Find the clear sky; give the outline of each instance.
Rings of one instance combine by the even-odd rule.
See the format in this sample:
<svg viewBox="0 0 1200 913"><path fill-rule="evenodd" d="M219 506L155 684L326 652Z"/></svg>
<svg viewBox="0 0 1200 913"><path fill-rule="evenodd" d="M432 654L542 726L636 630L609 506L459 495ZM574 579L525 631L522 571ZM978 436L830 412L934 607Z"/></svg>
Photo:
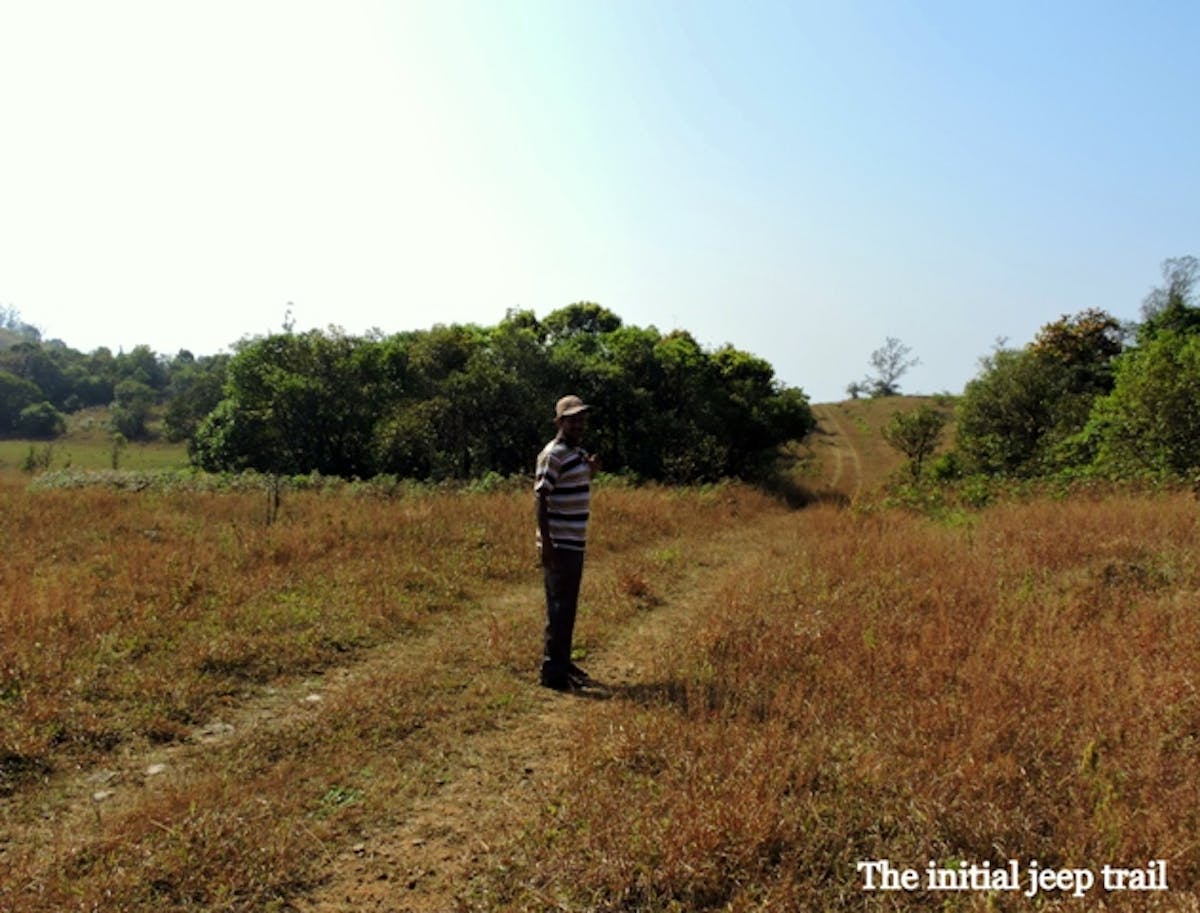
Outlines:
<svg viewBox="0 0 1200 913"><path fill-rule="evenodd" d="M905 393L959 392L999 337L1024 345L1046 321L1093 306L1132 320L1165 258L1200 253L1200 3L1187 2L900 2L684 2L680 0L443 0L353 3L348 0L0 0L0 302L67 345L213 354L244 337L280 329L290 304L297 329L338 325L353 334L427 328L436 323L496 324L512 306L545 313L578 300L598 301L635 325L688 329L708 347L728 342L770 360L781 379L820 401L840 400L888 335L902 339L922 362L901 381Z"/></svg>

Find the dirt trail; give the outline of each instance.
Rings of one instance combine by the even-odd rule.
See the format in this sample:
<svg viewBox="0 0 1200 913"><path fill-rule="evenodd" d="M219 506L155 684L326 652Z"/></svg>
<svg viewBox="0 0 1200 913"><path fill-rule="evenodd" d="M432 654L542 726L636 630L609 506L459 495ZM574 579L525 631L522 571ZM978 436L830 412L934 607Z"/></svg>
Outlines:
<svg viewBox="0 0 1200 913"><path fill-rule="evenodd" d="M573 731L603 701L624 699L654 682L659 658L673 639L680 637L692 607L711 598L743 556L755 554L794 526L794 516L773 514L705 544L702 553L691 555L685 577L657 607L641 613L603 649L590 654L586 665L597 685L568 696L540 689L531 708L504 728L465 736L444 775L444 785L414 805L405 821L394 829L370 834L354 846L343 850L331 864L327 884L295 904L301 913L346 913L376 910L398 913L441 913L462 908L461 897L471 877L494 864L506 843L514 839L552 795L546 786L566 763ZM588 574L586 570L580 612L587 612Z"/></svg>
<svg viewBox="0 0 1200 913"><path fill-rule="evenodd" d="M794 529L794 514L770 511L729 527L677 558L679 572L650 606L637 611L617 630L605 631L604 646L591 653L585 663L597 684L578 694L564 695L538 688L534 668L519 673L522 707L500 726L480 727L465 719L443 721L456 730L469 729L448 746L435 740L405 761L422 784L415 796L398 800L390 824L359 830L348 844L318 848L326 858L326 876L316 890L292 900L289 909L304 913L337 913L376 910L421 912L453 910L472 876L492 866L507 841L513 840L547 800L549 784L567 761L573 729L604 700L620 700L652 682L666 642L680 636L692 607L712 598L733 568ZM433 622L420 636L368 650L351 663L282 687L254 689L180 743L164 746L131 746L103 767L59 779L36 799L38 815L16 814L13 807L0 808L0 863L7 846L64 847L78 834L101 833L105 823L151 800L159 791L184 790L211 767L214 750L232 750L254 738L315 728L343 705L345 697L407 667L415 675L438 675L459 645L485 643L496 623L525 625L536 638L542 597L535 567L528 583L506 589L486 600L479 610ZM629 556L588 557L580 613L588 612L588 589L611 582ZM439 753L436 758L421 757L421 750ZM530 657L536 657L537 643L530 643ZM505 673L499 668L486 671L494 677ZM429 768L439 771L431 782Z"/></svg>
<svg viewBox="0 0 1200 913"><path fill-rule="evenodd" d="M837 417L835 406L825 405L813 405L813 412L822 430L829 438L827 445L833 459L833 468L825 483L829 489L846 494L852 499L861 494L864 482L864 476L861 456ZM843 481L844 465L848 460L851 466L851 479L847 482Z"/></svg>

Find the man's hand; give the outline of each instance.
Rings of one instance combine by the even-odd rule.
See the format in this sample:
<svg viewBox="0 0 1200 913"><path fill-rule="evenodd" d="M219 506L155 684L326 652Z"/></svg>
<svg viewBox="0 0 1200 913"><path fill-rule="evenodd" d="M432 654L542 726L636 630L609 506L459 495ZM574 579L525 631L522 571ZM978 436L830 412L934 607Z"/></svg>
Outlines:
<svg viewBox="0 0 1200 913"><path fill-rule="evenodd" d="M547 570L553 571L556 565L556 551L553 545L548 543L544 543L539 547L542 566Z"/></svg>
<svg viewBox="0 0 1200 913"><path fill-rule="evenodd" d="M593 453L589 453L586 457L586 460L591 476L594 477L596 473L600 472L602 468L602 464L599 456Z"/></svg>

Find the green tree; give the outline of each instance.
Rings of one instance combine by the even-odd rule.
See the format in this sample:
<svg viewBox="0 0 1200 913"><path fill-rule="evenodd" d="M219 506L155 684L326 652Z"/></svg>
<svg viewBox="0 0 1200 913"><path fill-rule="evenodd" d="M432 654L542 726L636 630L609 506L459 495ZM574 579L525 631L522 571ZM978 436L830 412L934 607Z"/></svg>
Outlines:
<svg viewBox="0 0 1200 913"><path fill-rule="evenodd" d="M580 335L595 338L618 329L622 324L621 319L614 313L598 304L590 302L578 302L550 313L542 322L542 326L551 342L558 341L574 336Z"/></svg>
<svg viewBox="0 0 1200 913"><path fill-rule="evenodd" d="M887 443L907 458L909 470L914 480L920 478L925 460L935 452L940 442L943 430L948 420L947 414L925 403L911 412L895 412L890 421L882 430L882 435Z"/></svg>
<svg viewBox="0 0 1200 913"><path fill-rule="evenodd" d="M1113 388L1115 363L1122 348L1122 329L1113 316L1093 308L1045 325L1031 344L1021 350L1001 350L984 360L982 373L966 386L957 414L957 450L969 470L982 473L1021 476L1035 476L1089 463L1094 455L1094 436L1086 430L1094 403Z"/></svg>
<svg viewBox="0 0 1200 913"><path fill-rule="evenodd" d="M157 354L146 345L138 345L128 353L119 353L113 361L112 367L114 382L122 380L133 380L146 386L158 393L165 390L168 378L166 366Z"/></svg>
<svg viewBox="0 0 1200 913"><path fill-rule="evenodd" d="M1162 265L1163 284L1153 289L1143 301L1142 310L1143 321L1138 330L1138 343L1149 341L1161 332L1168 331L1185 334L1200 332L1200 311L1195 302L1196 291L1200 284L1200 260L1193 256L1166 259Z"/></svg>
<svg viewBox="0 0 1200 913"><path fill-rule="evenodd" d="M157 393L146 384L134 379L126 379L116 384L110 413L112 429L120 433L130 440L144 439L149 436L148 422L157 399Z"/></svg>
<svg viewBox="0 0 1200 913"><path fill-rule="evenodd" d="M1042 327L1030 348L1037 354L1059 361L1071 367L1076 375L1072 385L1079 391L1106 392L1112 387L1112 362L1123 350L1124 330L1117 319L1103 310L1093 308L1071 315L1065 315L1058 320Z"/></svg>
<svg viewBox="0 0 1200 913"><path fill-rule="evenodd" d="M164 415L164 426L168 439L174 441L191 440L204 419L222 399L224 384L229 357L225 355L197 358L182 350L170 364L166 407Z"/></svg>
<svg viewBox="0 0 1200 913"><path fill-rule="evenodd" d="M1159 330L1148 341L1123 355L1117 364L1115 385L1110 395L1097 402L1089 430L1099 443L1096 465L1107 473L1122 475L1149 473L1188 475L1200 468L1200 333L1181 333L1174 330Z"/></svg>
<svg viewBox="0 0 1200 913"><path fill-rule="evenodd" d="M61 413L48 402L43 402L27 406L21 411L16 424L16 432L24 437L39 439L49 439L57 437L64 433L66 429L65 420Z"/></svg>
<svg viewBox="0 0 1200 913"><path fill-rule="evenodd" d="M968 470L979 473L1018 476L1037 476L1054 468L1053 445L1080 428L1083 422L1071 409L1070 421L1065 424L1057 407L1066 397L1069 372L1063 364L1028 349L998 351L984 361L984 369L978 377L967 384L958 408L957 431L957 448Z"/></svg>
<svg viewBox="0 0 1200 913"><path fill-rule="evenodd" d="M241 345L229 363L224 398L197 429L191 448L192 459L205 470L250 469L283 474L300 474L316 470L329 475L362 476L372 474L371 445L379 405L363 395L371 386L358 372L363 363L354 357L356 351L371 342L352 338L335 329L327 333L314 330L303 334L277 334L248 341Z"/></svg>
<svg viewBox="0 0 1200 913"><path fill-rule="evenodd" d="M71 392L68 378L63 369L63 354L58 350L53 350L36 341L23 341L0 353L0 370L4 370L21 377L36 385L42 393L41 399L49 401L57 407L62 408Z"/></svg>
<svg viewBox="0 0 1200 913"><path fill-rule="evenodd" d="M598 407L590 443L612 471L629 471L646 478L689 481L761 474L780 442L804 435L813 423L804 393L779 384L767 362L729 347L710 353L683 330L662 337L654 328L625 327L617 316L594 304L580 303L553 313L543 322L527 311L510 311L497 327L452 325L383 338L351 339L339 333L281 334L244 343L229 362L223 397L194 434L191 450L195 462L205 469L255 469L290 474L318 469L327 474L363 476L380 472L434 479L476 477L489 472L529 472L538 450L552 430L551 404L565 392L577 393Z"/></svg>
<svg viewBox="0 0 1200 913"><path fill-rule="evenodd" d="M0 435L14 432L23 410L45 399L42 392L35 384L10 372L0 370Z"/></svg>

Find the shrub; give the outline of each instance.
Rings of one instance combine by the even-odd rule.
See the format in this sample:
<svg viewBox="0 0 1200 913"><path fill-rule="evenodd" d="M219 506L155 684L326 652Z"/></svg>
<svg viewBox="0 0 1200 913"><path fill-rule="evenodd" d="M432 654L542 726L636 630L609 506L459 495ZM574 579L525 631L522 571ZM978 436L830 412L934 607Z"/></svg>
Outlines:
<svg viewBox="0 0 1200 913"><path fill-rule="evenodd" d="M16 431L22 436L39 439L47 439L57 437L65 432L66 426L64 416L48 402L43 402L28 406L21 410L16 423Z"/></svg>

